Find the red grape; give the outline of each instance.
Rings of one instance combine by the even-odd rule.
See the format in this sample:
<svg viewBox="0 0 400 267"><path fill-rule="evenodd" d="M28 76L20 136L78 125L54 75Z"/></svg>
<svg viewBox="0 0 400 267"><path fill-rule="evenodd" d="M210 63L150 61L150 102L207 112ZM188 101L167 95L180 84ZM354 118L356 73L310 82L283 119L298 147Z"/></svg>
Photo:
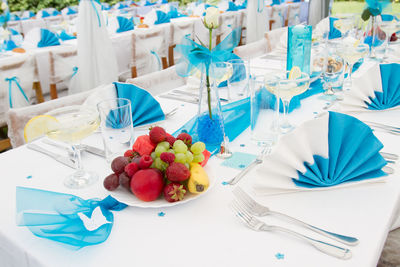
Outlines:
<svg viewBox="0 0 400 267"><path fill-rule="evenodd" d="M119 175L119 184L123 187L130 191L130 187L131 177L130 177L124 172Z"/></svg>
<svg viewBox="0 0 400 267"><path fill-rule="evenodd" d="M113 173L106 177L103 182L104 187L108 190L111 191L115 190L119 185L119 176L118 178L117 174Z"/></svg>
<svg viewBox="0 0 400 267"><path fill-rule="evenodd" d="M121 156L119 156L112 161L111 165L111 169L118 175L124 172L124 169L127 164L129 164L129 159L125 157Z"/></svg>

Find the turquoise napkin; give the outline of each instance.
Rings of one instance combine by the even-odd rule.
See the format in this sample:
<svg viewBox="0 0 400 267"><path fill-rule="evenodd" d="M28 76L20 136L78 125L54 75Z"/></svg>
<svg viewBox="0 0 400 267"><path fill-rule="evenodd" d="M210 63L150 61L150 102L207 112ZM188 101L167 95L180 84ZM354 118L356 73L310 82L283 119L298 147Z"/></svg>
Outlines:
<svg viewBox="0 0 400 267"><path fill-rule="evenodd" d="M78 12L73 9L69 7L68 10L69 11L65 14L69 15L78 14L76 13Z"/></svg>
<svg viewBox="0 0 400 267"><path fill-rule="evenodd" d="M225 11L237 11L238 9L238 8L235 3L234 3L230 1L228 2L229 6L228 9Z"/></svg>
<svg viewBox="0 0 400 267"><path fill-rule="evenodd" d="M338 20L338 18L330 17L329 18L329 30L328 39L334 39L342 37L341 32L337 29L334 26L334 22Z"/></svg>
<svg viewBox="0 0 400 267"><path fill-rule="evenodd" d="M71 35L65 32L67 31L63 30L62 30L60 34L58 35L59 39L61 39L62 41L73 40L71 39L76 39L76 36Z"/></svg>
<svg viewBox="0 0 400 267"><path fill-rule="evenodd" d="M60 44L58 37L52 32L46 29L41 28L41 39L38 44L37 46L40 47L45 47L61 45Z"/></svg>
<svg viewBox="0 0 400 267"><path fill-rule="evenodd" d="M307 170L304 174L298 171L298 179L292 178L293 182L298 186L307 188L331 186L347 182L357 181L381 177L387 174L381 170L387 163L379 152L383 148L383 144L375 137L370 127L357 119L351 116L339 113L329 112L329 130L328 135L329 157L325 158L319 155L314 155L314 165L307 162L303 163Z"/></svg>
<svg viewBox="0 0 400 267"><path fill-rule="evenodd" d="M383 110L395 107L400 105L400 65L395 63L391 64L380 64L380 72L382 84L382 92L375 91L375 98L370 97L371 103L367 103L367 108L371 110Z"/></svg>
<svg viewBox="0 0 400 267"><path fill-rule="evenodd" d="M9 39L10 40L5 40L4 42L5 46L5 50L8 51L14 50L13 49L18 47L13 40Z"/></svg>
<svg viewBox="0 0 400 267"><path fill-rule="evenodd" d="M50 17L50 14L45 10L43 10L42 13L42 18Z"/></svg>
<svg viewBox="0 0 400 267"><path fill-rule="evenodd" d="M120 98L125 98L131 101L132 118L133 126L137 126L151 123L165 119L164 113L158 101L147 91L132 84L114 82L117 92L117 96Z"/></svg>
<svg viewBox="0 0 400 267"><path fill-rule="evenodd" d="M157 16L157 20L153 23L156 25L159 24L168 23L170 22L170 18L165 12L158 10L156 12Z"/></svg>
<svg viewBox="0 0 400 267"><path fill-rule="evenodd" d="M74 195L23 187L17 187L16 192L17 226L26 226L34 235L61 243L72 249L79 249L83 247L102 243L107 239L113 227L114 217L112 211L120 211L128 206L109 196L102 200L98 199L91 199L85 200ZM84 221L85 217L89 221L94 219L96 212L99 217L103 217L103 224L96 228L93 226L89 227Z"/></svg>
<svg viewBox="0 0 400 267"><path fill-rule="evenodd" d="M146 1L144 6L151 6L156 4L156 2L152 2Z"/></svg>
<svg viewBox="0 0 400 267"><path fill-rule="evenodd" d="M52 16L57 16L61 14L62 13L56 10L54 10L52 14Z"/></svg>
<svg viewBox="0 0 400 267"><path fill-rule="evenodd" d="M10 20L13 21L20 21L21 20L19 16L15 14L11 14L10 16Z"/></svg>
<svg viewBox="0 0 400 267"><path fill-rule="evenodd" d="M117 20L118 20L119 27L116 32L119 33L129 31L134 29L134 26L132 18L130 19L121 16L117 16Z"/></svg>
<svg viewBox="0 0 400 267"><path fill-rule="evenodd" d="M182 14L179 12L178 11L176 7L172 6L170 6L170 11L168 13L169 18L171 19L181 17L186 17L186 15Z"/></svg>

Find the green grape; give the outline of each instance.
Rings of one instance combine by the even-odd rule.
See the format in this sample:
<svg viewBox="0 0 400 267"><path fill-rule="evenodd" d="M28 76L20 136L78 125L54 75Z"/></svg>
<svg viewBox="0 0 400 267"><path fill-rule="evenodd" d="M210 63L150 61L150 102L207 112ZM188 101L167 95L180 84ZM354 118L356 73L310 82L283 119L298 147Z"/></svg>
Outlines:
<svg viewBox="0 0 400 267"><path fill-rule="evenodd" d="M154 152L152 152L151 155L151 157L153 160L154 161L156 157L156 153Z"/></svg>
<svg viewBox="0 0 400 267"><path fill-rule="evenodd" d="M193 154L198 154L202 153L205 149L205 144L202 142L197 142L195 143L191 146L191 150Z"/></svg>
<svg viewBox="0 0 400 267"><path fill-rule="evenodd" d="M194 154L193 157L193 162L197 162L197 163L201 162L205 159L204 155L200 153L201 154Z"/></svg>
<svg viewBox="0 0 400 267"><path fill-rule="evenodd" d="M189 163L184 163L185 166L189 169L190 169L190 167Z"/></svg>
<svg viewBox="0 0 400 267"><path fill-rule="evenodd" d="M164 142L160 142L157 146L161 146L165 147L166 151L167 150L171 147L170 146L169 142L163 141Z"/></svg>
<svg viewBox="0 0 400 267"><path fill-rule="evenodd" d="M157 146L155 150L156 157L160 157L161 153L165 152L168 150L163 146Z"/></svg>
<svg viewBox="0 0 400 267"><path fill-rule="evenodd" d="M174 160L175 162L184 163L182 164L186 163L186 155L183 153L176 153L175 156L175 160Z"/></svg>
<svg viewBox="0 0 400 267"><path fill-rule="evenodd" d="M185 153L186 157L186 161L187 163L191 163L193 160L193 154L189 151L188 151Z"/></svg>
<svg viewBox="0 0 400 267"><path fill-rule="evenodd" d="M188 149L185 143L181 140L176 140L174 143L173 148L176 154L177 153L186 153L186 152Z"/></svg>
<svg viewBox="0 0 400 267"><path fill-rule="evenodd" d="M165 171L168 166L168 164L164 162L159 158L156 158L154 164L155 162L155 167L158 169L162 171Z"/></svg>
<svg viewBox="0 0 400 267"><path fill-rule="evenodd" d="M168 149L167 153L168 152L175 154L175 151L172 149Z"/></svg>

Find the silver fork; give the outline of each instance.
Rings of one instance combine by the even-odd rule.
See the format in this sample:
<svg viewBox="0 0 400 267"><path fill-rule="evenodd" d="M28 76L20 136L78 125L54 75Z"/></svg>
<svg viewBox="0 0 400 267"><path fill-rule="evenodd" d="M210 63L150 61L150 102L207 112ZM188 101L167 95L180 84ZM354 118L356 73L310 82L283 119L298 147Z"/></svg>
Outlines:
<svg viewBox="0 0 400 267"><path fill-rule="evenodd" d="M253 230L258 231L278 231L286 233L294 236L307 242L320 251L329 255L336 257L340 259L350 259L352 255L350 249L340 247L329 243L312 238L283 227L272 225L268 225L249 214L237 201L231 201L231 207L237 217L248 227Z"/></svg>
<svg viewBox="0 0 400 267"><path fill-rule="evenodd" d="M237 187L232 191L236 198L250 214L260 217L270 215L276 215L296 224L302 226L315 232L343 243L347 245L354 246L358 244L358 239L353 237L346 236L330 232L309 224L284 214L270 210L269 208L260 204L253 199L243 190L239 187Z"/></svg>

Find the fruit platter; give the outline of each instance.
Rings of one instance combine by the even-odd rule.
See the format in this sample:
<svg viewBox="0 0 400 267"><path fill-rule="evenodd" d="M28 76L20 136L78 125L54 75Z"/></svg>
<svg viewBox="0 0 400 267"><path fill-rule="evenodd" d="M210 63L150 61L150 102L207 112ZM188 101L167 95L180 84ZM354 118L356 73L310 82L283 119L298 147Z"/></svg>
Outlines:
<svg viewBox="0 0 400 267"><path fill-rule="evenodd" d="M131 149L126 151L123 155L115 158L111 163L111 168L113 173L104 178L103 184L106 189L111 192L111 195L119 201L131 206L142 207L151 207L155 208L175 205L187 202L196 198L204 194L215 182L206 165L211 154L206 148L204 143L200 142L192 143L192 138L188 133L184 132L180 133L176 138L169 134L161 127L156 126L151 128L148 135L142 135L137 138Z"/></svg>

